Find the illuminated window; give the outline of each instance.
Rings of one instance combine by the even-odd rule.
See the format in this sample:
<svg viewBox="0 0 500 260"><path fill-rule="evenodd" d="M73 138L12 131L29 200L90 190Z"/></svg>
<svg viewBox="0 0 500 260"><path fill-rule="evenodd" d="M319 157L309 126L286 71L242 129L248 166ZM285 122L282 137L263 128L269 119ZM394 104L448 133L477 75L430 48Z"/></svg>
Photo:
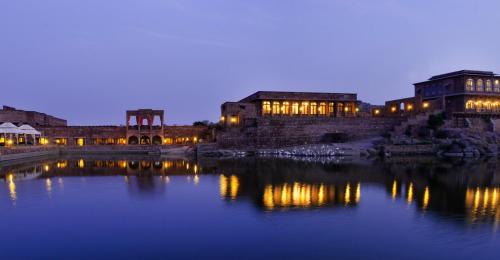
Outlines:
<svg viewBox="0 0 500 260"><path fill-rule="evenodd" d="M500 80L495 80L494 83L494 91L496 92L500 92Z"/></svg>
<svg viewBox="0 0 500 260"><path fill-rule="evenodd" d="M328 111L329 115L333 115L335 111L334 110L334 102L330 102L329 104Z"/></svg>
<svg viewBox="0 0 500 260"><path fill-rule="evenodd" d="M380 110L379 109L375 109L374 111L374 115L380 115Z"/></svg>
<svg viewBox="0 0 500 260"><path fill-rule="evenodd" d="M312 115L316 115L318 111L317 103L315 102L311 102L310 105L310 114Z"/></svg>
<svg viewBox="0 0 500 260"><path fill-rule="evenodd" d="M425 109L429 107L429 103L427 102L423 102L422 107Z"/></svg>
<svg viewBox="0 0 500 260"><path fill-rule="evenodd" d="M237 116L231 116L230 121L231 124L235 125L239 123L239 117Z"/></svg>
<svg viewBox="0 0 500 260"><path fill-rule="evenodd" d="M272 102L272 113L273 115L277 115L280 114L280 103L278 102Z"/></svg>
<svg viewBox="0 0 500 260"><path fill-rule="evenodd" d="M126 138L118 138L118 144L122 144L122 145L127 143Z"/></svg>
<svg viewBox="0 0 500 260"><path fill-rule="evenodd" d="M225 117L223 116L220 117L220 122L223 123L225 122Z"/></svg>
<svg viewBox="0 0 500 260"><path fill-rule="evenodd" d="M391 112L396 112L397 110L398 109L394 106L392 107L391 108Z"/></svg>
<svg viewBox="0 0 500 260"><path fill-rule="evenodd" d="M319 107L318 111L320 115L326 115L326 104L325 102L321 102L319 106Z"/></svg>
<svg viewBox="0 0 500 260"><path fill-rule="evenodd" d="M0 143L3 144L5 143L5 138L4 137L0 137Z"/></svg>
<svg viewBox="0 0 500 260"><path fill-rule="evenodd" d="M77 143L78 146L84 146L84 139L82 138L78 138L76 143Z"/></svg>
<svg viewBox="0 0 500 260"><path fill-rule="evenodd" d="M309 102L302 102L301 105L300 109L300 113L303 115L307 115L309 110Z"/></svg>
<svg viewBox="0 0 500 260"><path fill-rule="evenodd" d="M60 145L66 145L67 143L67 139L65 138L56 138L55 140L55 144Z"/></svg>
<svg viewBox="0 0 500 260"><path fill-rule="evenodd" d="M290 114L290 103L287 101L286 101L282 103L281 112L282 114L286 114L286 115Z"/></svg>
<svg viewBox="0 0 500 260"><path fill-rule="evenodd" d="M262 106L262 113L265 115L269 115L271 112L271 103L268 101L263 101Z"/></svg>
<svg viewBox="0 0 500 260"><path fill-rule="evenodd" d="M299 103L297 102L293 102L292 105L292 115L298 115L299 113Z"/></svg>
<svg viewBox="0 0 500 260"><path fill-rule="evenodd" d="M164 139L164 144L169 145L173 144L173 138L167 137L165 138Z"/></svg>
<svg viewBox="0 0 500 260"><path fill-rule="evenodd" d="M478 79L476 85L476 91L480 92L484 91L484 84L482 79Z"/></svg>
<svg viewBox="0 0 500 260"><path fill-rule="evenodd" d="M409 112L410 111L413 109L413 105L411 104L407 104L406 108Z"/></svg>
<svg viewBox="0 0 500 260"><path fill-rule="evenodd" d="M487 92L491 92L492 90L492 84L491 80L486 80L486 86L485 91Z"/></svg>
<svg viewBox="0 0 500 260"><path fill-rule="evenodd" d="M341 111L340 112L344 111L344 104L342 103L338 103L337 107L337 111Z"/></svg>
<svg viewBox="0 0 500 260"><path fill-rule="evenodd" d="M466 91L473 91L474 89L474 83L473 79L467 79L466 84Z"/></svg>

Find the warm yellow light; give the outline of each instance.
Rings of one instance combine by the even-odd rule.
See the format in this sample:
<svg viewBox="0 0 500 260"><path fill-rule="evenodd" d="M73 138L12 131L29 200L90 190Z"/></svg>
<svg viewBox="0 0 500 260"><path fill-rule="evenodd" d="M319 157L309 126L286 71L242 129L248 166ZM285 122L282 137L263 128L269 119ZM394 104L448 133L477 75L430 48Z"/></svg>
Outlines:
<svg viewBox="0 0 500 260"><path fill-rule="evenodd" d="M412 110L413 108L413 104L412 106L411 104L407 106L407 110Z"/></svg>
<svg viewBox="0 0 500 260"><path fill-rule="evenodd" d="M356 108L355 111L358 112L359 112L359 108Z"/></svg>
<svg viewBox="0 0 500 260"><path fill-rule="evenodd" d="M82 138L78 138L77 141L77 145L79 146L83 146L84 144L84 139Z"/></svg>
<svg viewBox="0 0 500 260"><path fill-rule="evenodd" d="M379 115L380 114L380 110L378 109L377 109L374 111L375 115Z"/></svg>
<svg viewBox="0 0 500 260"><path fill-rule="evenodd" d="M391 107L391 111L394 112L396 112L397 108L396 110L396 107Z"/></svg>
<svg viewBox="0 0 500 260"><path fill-rule="evenodd" d="M238 119L236 116L232 116L230 119L230 122L233 123L237 123Z"/></svg>
<svg viewBox="0 0 500 260"><path fill-rule="evenodd" d="M429 103L427 102L423 102L423 105L422 103L423 108L428 108L429 107Z"/></svg>
<svg viewBox="0 0 500 260"><path fill-rule="evenodd" d="M13 140L11 139L7 139L6 144L9 146L13 145Z"/></svg>
<svg viewBox="0 0 500 260"><path fill-rule="evenodd" d="M345 112L348 112L349 110L348 106L347 108L346 106L344 109Z"/></svg>
<svg viewBox="0 0 500 260"><path fill-rule="evenodd" d="M413 183L410 183L408 188L407 197L407 203L410 204L411 204L413 200L413 196L414 192Z"/></svg>
<svg viewBox="0 0 500 260"><path fill-rule="evenodd" d="M48 165L44 165L44 171L48 172L50 170L50 166L47 164Z"/></svg>
<svg viewBox="0 0 500 260"><path fill-rule="evenodd" d="M395 198L396 200L397 192L397 181L394 181L393 184L392 189L392 193L391 193L393 201Z"/></svg>
<svg viewBox="0 0 500 260"><path fill-rule="evenodd" d="M428 207L430 196L430 192L429 187L426 187L424 192L423 203L423 207L424 209Z"/></svg>
<svg viewBox="0 0 500 260"><path fill-rule="evenodd" d="M198 138L197 137L193 137L193 142L195 142L195 144L198 140Z"/></svg>
<svg viewBox="0 0 500 260"><path fill-rule="evenodd" d="M83 159L80 159L78 162L78 167L80 168L84 168L85 167L85 163Z"/></svg>
<svg viewBox="0 0 500 260"><path fill-rule="evenodd" d="M350 185L348 182L347 184L344 196L345 203L346 205L350 203L350 196L351 194L350 195L351 190L350 192L351 187L350 189Z"/></svg>
<svg viewBox="0 0 500 260"><path fill-rule="evenodd" d="M225 117L223 116L221 116L220 119L221 122L224 122L225 121Z"/></svg>
<svg viewBox="0 0 500 260"><path fill-rule="evenodd" d="M5 143L5 138L4 137L0 137L0 143Z"/></svg>

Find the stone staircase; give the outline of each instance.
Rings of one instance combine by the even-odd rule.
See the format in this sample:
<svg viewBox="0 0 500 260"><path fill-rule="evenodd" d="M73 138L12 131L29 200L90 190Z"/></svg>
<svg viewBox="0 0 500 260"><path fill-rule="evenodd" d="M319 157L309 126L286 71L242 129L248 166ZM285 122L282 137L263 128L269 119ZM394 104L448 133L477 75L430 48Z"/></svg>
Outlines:
<svg viewBox="0 0 500 260"><path fill-rule="evenodd" d="M394 136L400 136L405 134L406 129L410 126L414 126L419 125L426 124L427 121L430 115L436 115L442 113L442 111L440 110L434 110L436 111L432 111L421 114L414 115L409 117L404 121L400 124L394 127L392 134Z"/></svg>

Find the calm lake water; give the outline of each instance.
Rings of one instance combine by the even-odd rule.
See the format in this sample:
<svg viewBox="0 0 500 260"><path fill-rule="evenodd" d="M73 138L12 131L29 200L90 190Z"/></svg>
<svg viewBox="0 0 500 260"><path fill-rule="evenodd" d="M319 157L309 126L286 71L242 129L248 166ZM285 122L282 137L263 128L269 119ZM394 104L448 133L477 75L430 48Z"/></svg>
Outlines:
<svg viewBox="0 0 500 260"><path fill-rule="evenodd" d="M500 170L495 161L471 162L437 162L433 160L396 159L390 162L304 162L281 159L243 159L199 162L148 157L107 157L61 158L47 159L15 165L1 165L0 172L0 253L2 259L33 258L95 259L102 258L206 258L214 259L325 258L419 259L424 258L487 259L500 258Z"/></svg>

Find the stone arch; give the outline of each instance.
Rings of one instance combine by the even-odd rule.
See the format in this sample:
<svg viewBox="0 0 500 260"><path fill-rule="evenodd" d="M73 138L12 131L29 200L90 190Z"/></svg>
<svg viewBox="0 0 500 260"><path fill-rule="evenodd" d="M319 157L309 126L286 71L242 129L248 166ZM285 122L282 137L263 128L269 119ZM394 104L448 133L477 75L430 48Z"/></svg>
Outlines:
<svg viewBox="0 0 500 260"><path fill-rule="evenodd" d="M139 140L137 136L130 136L128 140L128 144L132 145L136 145L139 144Z"/></svg>
<svg viewBox="0 0 500 260"><path fill-rule="evenodd" d="M152 140L152 144L156 145L160 145L162 144L162 140L161 136L155 135L157 136L153 136Z"/></svg>
<svg viewBox="0 0 500 260"><path fill-rule="evenodd" d="M143 145L149 145L151 144L151 140L149 136L141 136L140 140L140 144Z"/></svg>
<svg viewBox="0 0 500 260"><path fill-rule="evenodd" d="M135 170L137 170L139 167L139 163L136 161L130 161L128 164L129 168Z"/></svg>

